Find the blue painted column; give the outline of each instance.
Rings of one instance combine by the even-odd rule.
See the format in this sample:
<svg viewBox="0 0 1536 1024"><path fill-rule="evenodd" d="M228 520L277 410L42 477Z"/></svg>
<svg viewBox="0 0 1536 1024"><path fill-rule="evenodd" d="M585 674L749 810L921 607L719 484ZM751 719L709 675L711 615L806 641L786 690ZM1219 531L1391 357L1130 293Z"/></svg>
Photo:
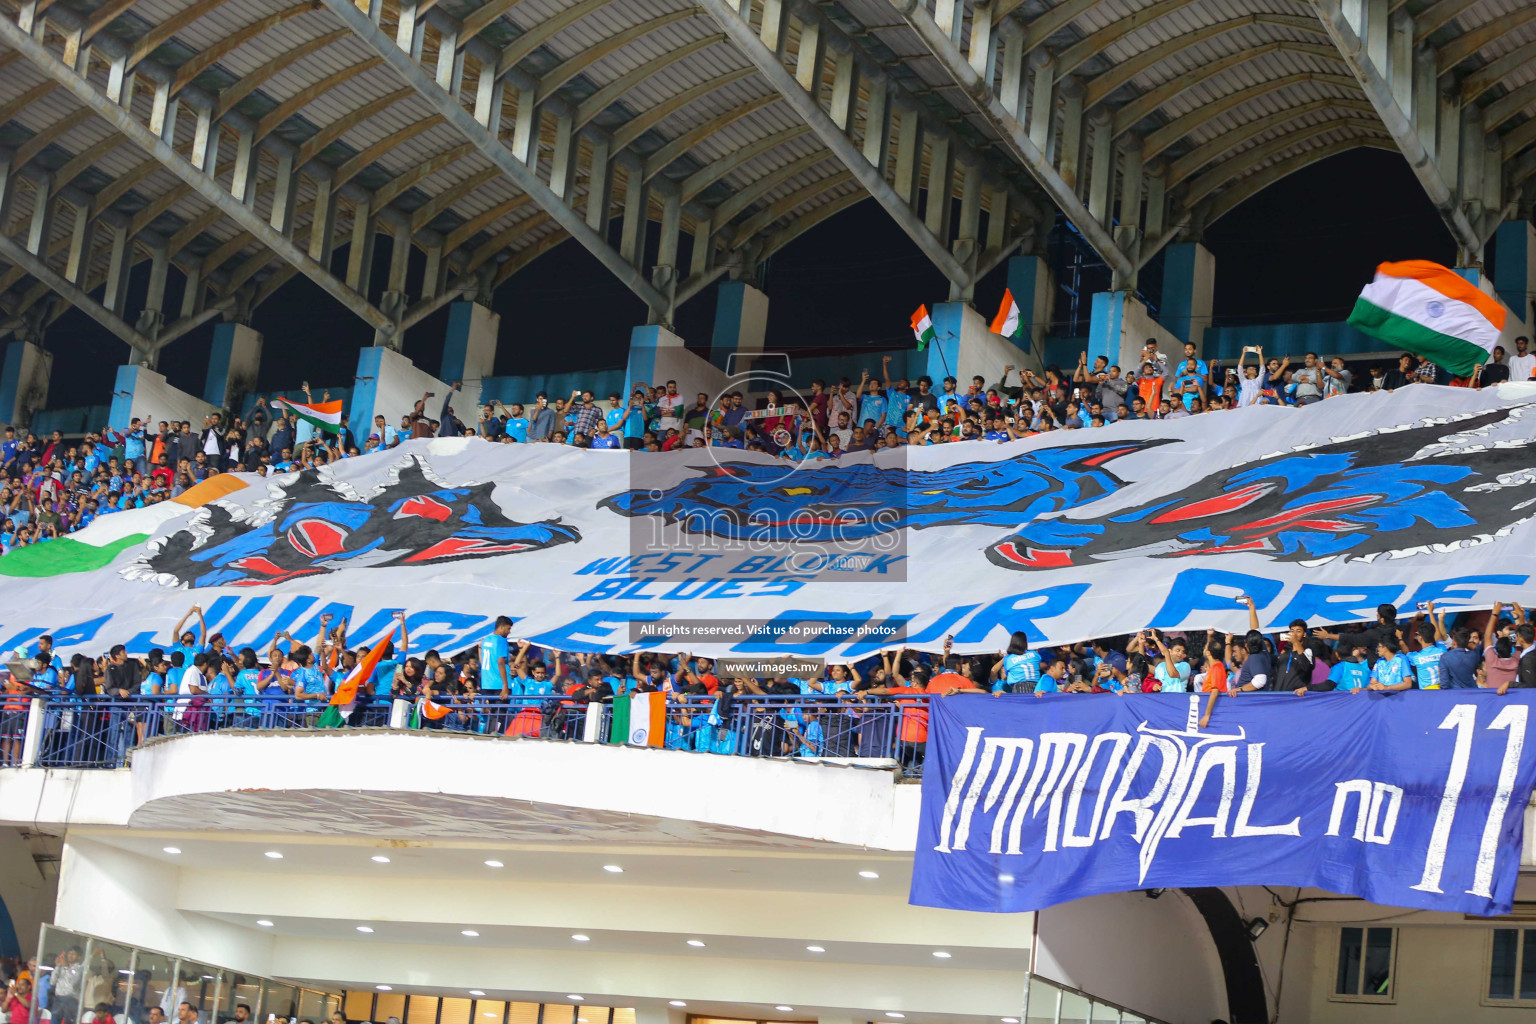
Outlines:
<svg viewBox="0 0 1536 1024"><path fill-rule="evenodd" d="M1008 260L1006 270L1006 285L1019 308L1021 324L1025 325L1017 341L1021 348L1043 355L1044 338L1049 329L1054 310L1054 284L1053 275L1046 260L1039 256L1016 256Z"/></svg>
<svg viewBox="0 0 1536 1024"><path fill-rule="evenodd" d="M1497 227L1494 240L1495 248L1494 289L1501 301L1527 326L1536 326L1531 324L1531 301L1536 289L1536 230L1527 220L1507 222Z"/></svg>
<svg viewBox="0 0 1536 1024"><path fill-rule="evenodd" d="M232 322L221 322L215 326L203 396L203 400L218 408L240 409L244 396L254 390L262 352L263 336L248 326Z"/></svg>
<svg viewBox="0 0 1536 1024"><path fill-rule="evenodd" d="M1097 357L1103 355L1111 365L1120 364L1125 328L1126 291L1096 293L1092 296L1087 355L1088 366L1093 366ZM1062 369L1070 374L1073 368L1063 364ZM1123 371L1130 369L1122 366Z"/></svg>
<svg viewBox="0 0 1536 1024"><path fill-rule="evenodd" d="M1159 322L1179 340L1193 342L1202 356L1205 329L1210 325L1213 306L1215 263L1214 255L1198 241L1170 245L1166 250Z"/></svg>
<svg viewBox="0 0 1536 1024"><path fill-rule="evenodd" d="M710 363L723 370L734 369L728 366L731 354L761 353L764 347L769 301L764 293L743 281L727 281L719 284L710 351Z"/></svg>
<svg viewBox="0 0 1536 1024"><path fill-rule="evenodd" d="M38 346L26 341L16 340L7 344L0 370L0 425L14 426L24 429L30 421L33 413L46 405L52 357Z"/></svg>
<svg viewBox="0 0 1536 1024"><path fill-rule="evenodd" d="M446 382L464 381L464 394L477 401L481 392L480 382L493 375L494 360L499 336L500 316L485 306L469 301L451 303L440 376Z"/></svg>
<svg viewBox="0 0 1536 1024"><path fill-rule="evenodd" d="M947 302L933 305L929 311L936 339L927 346L924 372L932 379L934 392L942 391L940 384L945 377L954 376L958 379L960 393L964 393L969 382L961 378L961 361L962 341L967 315L978 316L965 302Z"/></svg>

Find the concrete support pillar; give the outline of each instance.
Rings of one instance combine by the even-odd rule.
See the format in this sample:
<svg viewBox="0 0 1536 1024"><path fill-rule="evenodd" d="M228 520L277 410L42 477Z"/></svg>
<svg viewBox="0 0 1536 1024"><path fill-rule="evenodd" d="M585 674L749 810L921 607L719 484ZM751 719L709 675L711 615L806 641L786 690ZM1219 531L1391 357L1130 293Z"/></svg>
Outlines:
<svg viewBox="0 0 1536 1024"><path fill-rule="evenodd" d="M164 315L169 266L169 252L163 244L151 249L151 267L145 307L141 312L136 325L138 330L151 340L156 340L165 322Z"/></svg>
<svg viewBox="0 0 1536 1024"><path fill-rule="evenodd" d="M999 59L1000 63L999 100L1002 106L1022 124L1025 119L1024 115L1026 91L1024 87L1024 34L1015 28L1003 37Z"/></svg>
<svg viewBox="0 0 1536 1024"><path fill-rule="evenodd" d="M942 241L948 238L951 208L953 164L952 148L948 136L935 136L931 142L924 217L925 225L929 231Z"/></svg>
<svg viewBox="0 0 1536 1024"><path fill-rule="evenodd" d="M1113 291L1093 294L1087 354L1090 366L1102 354L1111 365L1119 365L1126 374L1139 368L1138 360L1147 339L1156 339L1162 352L1170 355L1170 369L1182 351L1182 343L1168 329L1152 319L1148 310L1130 291Z"/></svg>
<svg viewBox="0 0 1536 1024"><path fill-rule="evenodd" d="M823 65L825 57L825 36L817 19L813 17L802 22L799 47L796 60L795 70L797 83L815 100L819 101Z"/></svg>
<svg viewBox="0 0 1536 1024"><path fill-rule="evenodd" d="M500 316L487 307L471 301L458 301L449 305L449 317L440 375L445 382L463 381L463 395L477 402L483 379L492 376L499 335Z"/></svg>
<svg viewBox="0 0 1536 1024"><path fill-rule="evenodd" d="M213 338L203 396L203 400L214 407L239 412L245 396L255 390L263 343L263 335L246 325L234 322L220 322L214 326Z"/></svg>
<svg viewBox="0 0 1536 1024"><path fill-rule="evenodd" d="M897 112L897 161L894 185L895 191L907 204L915 209L921 168L921 131L920 120L915 110L900 107Z"/></svg>
<svg viewBox="0 0 1536 1024"><path fill-rule="evenodd" d="M610 164L611 142L606 139L598 139L593 141L586 202L586 223L606 238L611 206L611 168Z"/></svg>
<svg viewBox="0 0 1536 1024"><path fill-rule="evenodd" d="M962 167L962 190L957 235L952 246L953 253L966 269L969 276L974 274L980 254L980 227L982 175L979 167L967 164ZM969 301L973 298L974 281L951 281L950 299Z"/></svg>
<svg viewBox="0 0 1536 1024"><path fill-rule="evenodd" d="M46 407L52 360L52 355L29 341L13 340L6 346L3 363L0 367L0 425L15 426L19 432L27 427L34 412Z"/></svg>
<svg viewBox="0 0 1536 1024"><path fill-rule="evenodd" d="M536 107L537 97L534 88L518 88L516 118L513 135L512 151L514 156L525 164L532 164L532 159L537 143L537 114Z"/></svg>
<svg viewBox="0 0 1536 1024"><path fill-rule="evenodd" d="M644 258L645 234L648 221L649 191L642 172L636 168L629 168L626 183L620 245L620 256L638 269L642 266Z"/></svg>
<svg viewBox="0 0 1536 1024"><path fill-rule="evenodd" d="M333 239L335 228L336 197L331 179L318 178L316 182L316 193L309 245L309 257L329 270L333 247Z"/></svg>
<svg viewBox="0 0 1536 1024"><path fill-rule="evenodd" d="M1110 201L1115 169L1112 118L1109 112L1101 107L1095 111L1090 120L1092 140L1090 179L1088 206L1090 218L1108 227L1110 214Z"/></svg>
<svg viewBox="0 0 1536 1024"><path fill-rule="evenodd" d="M167 420L190 421L196 428L209 415L219 411L218 407L169 385L164 376L146 365L125 365L118 368L108 418L110 427L120 430L126 429L134 418L149 421Z"/></svg>
<svg viewBox="0 0 1536 1024"><path fill-rule="evenodd" d="M1414 74L1414 18L1404 9L1400 8L1392 13L1388 28L1388 48L1385 72L1395 102L1404 114L1411 117L1413 109L1412 97Z"/></svg>
<svg viewBox="0 0 1536 1024"><path fill-rule="evenodd" d="M1036 255L1011 257L1006 266L1006 285L1020 311L1021 333L1017 340L1021 348L1028 348L1031 352L1040 353L1044 351L1044 339L1049 329L1054 313L1054 276L1046 259Z"/></svg>
<svg viewBox="0 0 1536 1024"><path fill-rule="evenodd" d="M761 353L764 347L769 301L764 293L744 281L726 281L718 286L714 323L711 339L710 362L720 369L730 371L730 356L740 353Z"/></svg>
<svg viewBox="0 0 1536 1024"><path fill-rule="evenodd" d="M270 218L271 227L285 235L291 235L299 183L294 153L279 154L276 177L274 181L272 206Z"/></svg>
<svg viewBox="0 0 1536 1024"><path fill-rule="evenodd" d="M654 386L664 385L667 380L676 380L679 392L687 398L690 406L695 393L703 392L712 399L720 394L726 383L726 374L709 361L690 352L685 347L683 339L662 325L646 325L632 329L623 395L627 397L639 381Z"/></svg>
<svg viewBox="0 0 1536 1024"><path fill-rule="evenodd" d="M960 392L964 392L973 376L981 375L989 387L1001 379L1005 366L1027 367L1037 372L1043 369L1037 357L991 331L989 320L965 302L947 302L933 305L930 314L936 337L926 350L927 360L924 371L935 383L935 391L945 376L957 377Z"/></svg>
<svg viewBox="0 0 1536 1024"><path fill-rule="evenodd" d="M121 316L124 310L131 266L132 244L126 226L112 225L111 230L112 241L105 290L102 301L106 308Z"/></svg>
<svg viewBox="0 0 1536 1024"><path fill-rule="evenodd" d="M848 132L852 123L858 92L859 74L853 53L851 51L844 53L837 53L834 59L834 75L829 112L832 119L843 132Z"/></svg>
<svg viewBox="0 0 1536 1024"><path fill-rule="evenodd" d="M51 242L55 204L52 200L52 174L45 174L33 179L35 195L26 244L29 252L47 259Z"/></svg>
<svg viewBox="0 0 1536 1024"><path fill-rule="evenodd" d="M1532 300L1536 295L1536 229L1527 221L1510 221L1502 224L1497 228L1494 239L1496 259L1493 278L1495 292L1505 306L1530 328L1534 326L1532 312Z"/></svg>
<svg viewBox="0 0 1536 1024"><path fill-rule="evenodd" d="M505 80L483 71L478 82L474 115L477 121L494 134L499 137L505 86Z"/></svg>
<svg viewBox="0 0 1536 1024"><path fill-rule="evenodd" d="M1415 132L1427 153L1436 152L1436 128L1439 97L1437 82L1437 57L1434 49L1425 44L1414 48L1412 56L1413 66L1412 101L1411 113Z"/></svg>
<svg viewBox="0 0 1536 1024"><path fill-rule="evenodd" d="M360 448L371 432L375 414L383 415L389 427L394 428L427 391L437 396L427 401L425 411L428 418L437 419L449 390L446 383L415 366L410 358L390 348L376 345L360 349L351 398L348 407L348 425ZM475 419L475 396L462 392L451 403L458 417L468 423Z"/></svg>
<svg viewBox="0 0 1536 1024"><path fill-rule="evenodd" d="M1066 185L1076 191L1079 185L1083 135L1083 108L1085 89L1075 78L1069 77L1060 83L1060 91L1063 98L1063 121L1059 172Z"/></svg>
<svg viewBox="0 0 1536 1024"><path fill-rule="evenodd" d="M577 141L574 118L570 116L562 116L557 119L555 140L551 166L550 188L558 198L568 203L575 177L577 157Z"/></svg>
<svg viewBox="0 0 1536 1024"><path fill-rule="evenodd" d="M1144 237L1155 241L1161 238L1166 228L1167 200L1166 167L1158 161L1145 169L1144 178L1146 186L1146 208Z"/></svg>
<svg viewBox="0 0 1536 1024"><path fill-rule="evenodd" d="M90 204L82 204L75 209L65 270L65 277L73 283L84 284L88 267L92 254L95 222Z"/></svg>
<svg viewBox="0 0 1536 1024"><path fill-rule="evenodd" d="M236 145L236 157L231 186L231 193L234 199L248 206L254 205L256 177L258 163L254 135L252 131L243 131L238 134Z"/></svg>
<svg viewBox="0 0 1536 1024"><path fill-rule="evenodd" d="M890 116L888 100L888 85L884 82L870 81L865 123L865 133L862 150L864 159L883 173L886 168L889 149Z"/></svg>
<svg viewBox="0 0 1536 1024"><path fill-rule="evenodd" d="M1213 307L1215 264L1214 255L1200 242L1186 242L1168 246L1165 257L1163 287L1159 322L1179 340L1194 343L1198 352L1203 352L1203 335L1210 323Z"/></svg>
<svg viewBox="0 0 1536 1024"><path fill-rule="evenodd" d="M355 204L345 281L348 287L366 297L370 289L376 234L372 213L372 202L368 199L362 199Z"/></svg>
<svg viewBox="0 0 1536 1024"><path fill-rule="evenodd" d="M1029 111L1028 132L1030 141L1044 154L1052 137L1050 129L1054 107L1053 91L1054 87L1055 60L1042 48L1034 51L1030 56L1031 93Z"/></svg>

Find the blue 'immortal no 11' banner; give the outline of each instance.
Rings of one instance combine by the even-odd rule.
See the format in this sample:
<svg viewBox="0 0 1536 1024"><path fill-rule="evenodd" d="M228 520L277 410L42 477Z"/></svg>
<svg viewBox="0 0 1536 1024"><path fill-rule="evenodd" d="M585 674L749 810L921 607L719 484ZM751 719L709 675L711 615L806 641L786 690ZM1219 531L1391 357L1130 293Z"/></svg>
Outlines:
<svg viewBox="0 0 1536 1024"><path fill-rule="evenodd" d="M1093 894L1165 887L1258 884L1317 887L1385 904L1488 915L1510 912L1520 860L1523 817L1536 777L1536 752L1526 738L1536 691L1446 691L1394 693L1278 694L1222 698L1207 728L1197 727L1205 694L1018 697L958 696L933 700L911 903L972 911L1026 911Z"/></svg>

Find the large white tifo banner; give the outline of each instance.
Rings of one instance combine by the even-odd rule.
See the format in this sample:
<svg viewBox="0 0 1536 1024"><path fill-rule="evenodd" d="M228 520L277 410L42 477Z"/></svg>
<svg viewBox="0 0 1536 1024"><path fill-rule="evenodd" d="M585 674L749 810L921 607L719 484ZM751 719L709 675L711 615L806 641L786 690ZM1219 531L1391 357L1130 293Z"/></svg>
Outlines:
<svg viewBox="0 0 1536 1024"><path fill-rule="evenodd" d="M312 644L323 613L348 620L353 644L384 635L396 610L405 610L413 649L461 650L488 632L502 613L514 619L513 638L574 652L688 651L715 656L804 655L849 662L892 645L937 650L950 635L958 652L999 651L1017 629L1042 644L1155 628L1247 629L1240 594L1252 597L1265 627L1373 619L1377 605L1477 608L1536 596L1536 388L1509 385L1482 391L1415 385L1391 394L1356 394L1300 409L1269 407L1053 433L1001 444L976 441L795 464L739 450L697 449L655 454L429 439L295 476L215 478L176 502L105 516L79 534L0 557L0 649L10 650L50 631L58 648L95 653L121 642L137 653L172 644L171 628L194 603L232 646L264 649L279 630Z"/></svg>

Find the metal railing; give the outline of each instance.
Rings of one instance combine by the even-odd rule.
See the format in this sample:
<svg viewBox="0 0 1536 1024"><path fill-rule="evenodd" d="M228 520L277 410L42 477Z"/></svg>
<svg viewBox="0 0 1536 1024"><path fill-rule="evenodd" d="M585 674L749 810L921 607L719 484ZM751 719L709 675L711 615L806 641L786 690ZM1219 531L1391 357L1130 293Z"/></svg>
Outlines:
<svg viewBox="0 0 1536 1024"><path fill-rule="evenodd" d="M920 776L927 739L927 695L891 697L843 694L779 696L747 695L728 700L669 694L665 705L664 736L636 740L644 745L730 756L806 758L886 762ZM228 730L318 730L329 705L323 700L237 695L107 697L52 695L34 698L0 718L0 767L120 768L127 764L134 748L159 737ZM424 730L589 743L624 743L632 737L613 736L613 702L589 703L558 696L441 697L435 706L408 700L376 699L356 707L342 726Z"/></svg>

